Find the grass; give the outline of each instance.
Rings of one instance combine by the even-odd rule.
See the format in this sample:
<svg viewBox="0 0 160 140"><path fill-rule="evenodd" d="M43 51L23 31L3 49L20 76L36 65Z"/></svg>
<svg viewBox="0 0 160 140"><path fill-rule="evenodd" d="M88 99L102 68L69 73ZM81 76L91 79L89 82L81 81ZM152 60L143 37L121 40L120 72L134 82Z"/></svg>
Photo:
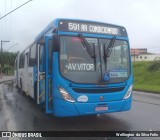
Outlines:
<svg viewBox="0 0 160 140"><path fill-rule="evenodd" d="M153 63L154 62L133 62L133 68L134 84L134 90L149 92L158 93L160 94L160 70L152 71L151 72L150 68Z"/></svg>

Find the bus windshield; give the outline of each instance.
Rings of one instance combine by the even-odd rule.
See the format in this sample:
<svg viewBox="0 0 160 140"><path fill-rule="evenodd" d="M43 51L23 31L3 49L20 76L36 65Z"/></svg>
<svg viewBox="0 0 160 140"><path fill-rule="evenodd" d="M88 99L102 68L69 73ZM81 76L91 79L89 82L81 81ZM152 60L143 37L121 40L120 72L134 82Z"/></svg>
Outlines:
<svg viewBox="0 0 160 140"><path fill-rule="evenodd" d="M96 59L93 59L89 54L81 38L77 36L61 36L60 39L60 71L61 75L66 79L75 83L91 84L112 83L116 83L125 82L128 78L130 75L130 64L129 49L128 42L124 40L115 40L112 50L109 56L105 56L106 52L105 52L110 43L111 39L88 38L86 36L85 38L94 52L96 56Z"/></svg>

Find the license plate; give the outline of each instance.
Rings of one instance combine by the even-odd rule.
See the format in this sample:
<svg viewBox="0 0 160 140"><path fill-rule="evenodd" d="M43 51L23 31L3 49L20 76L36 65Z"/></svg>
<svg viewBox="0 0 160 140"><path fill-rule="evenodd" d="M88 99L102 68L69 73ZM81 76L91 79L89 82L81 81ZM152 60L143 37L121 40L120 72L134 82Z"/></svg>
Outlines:
<svg viewBox="0 0 160 140"><path fill-rule="evenodd" d="M106 106L99 106L95 108L95 111L104 111L108 110L108 107Z"/></svg>

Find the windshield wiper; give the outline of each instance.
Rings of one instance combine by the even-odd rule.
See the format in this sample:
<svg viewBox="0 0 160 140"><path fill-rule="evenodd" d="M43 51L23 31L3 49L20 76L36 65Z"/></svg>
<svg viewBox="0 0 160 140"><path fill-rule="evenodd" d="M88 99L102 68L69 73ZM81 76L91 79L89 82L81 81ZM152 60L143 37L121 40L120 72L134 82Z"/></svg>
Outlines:
<svg viewBox="0 0 160 140"><path fill-rule="evenodd" d="M96 71L96 58L95 49L95 45L93 42L93 50L92 48L82 34L78 34L78 36L82 41L82 43L83 45L90 57L94 59L94 65Z"/></svg>
<svg viewBox="0 0 160 140"><path fill-rule="evenodd" d="M110 41L108 46L106 50L105 45L104 43L103 48L103 52L104 54L103 56L105 68L106 71L107 65L107 58L111 56L110 55L114 46L114 45L116 38L117 37L113 37Z"/></svg>

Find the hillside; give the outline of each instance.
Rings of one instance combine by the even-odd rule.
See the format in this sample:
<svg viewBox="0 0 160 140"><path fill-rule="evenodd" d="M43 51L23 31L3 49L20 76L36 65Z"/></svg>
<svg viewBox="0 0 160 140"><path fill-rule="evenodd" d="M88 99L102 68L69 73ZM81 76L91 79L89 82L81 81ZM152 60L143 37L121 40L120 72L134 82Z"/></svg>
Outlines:
<svg viewBox="0 0 160 140"><path fill-rule="evenodd" d="M149 92L160 93L160 62L156 63L158 62L133 62L133 68L134 84L134 90L144 91Z"/></svg>

